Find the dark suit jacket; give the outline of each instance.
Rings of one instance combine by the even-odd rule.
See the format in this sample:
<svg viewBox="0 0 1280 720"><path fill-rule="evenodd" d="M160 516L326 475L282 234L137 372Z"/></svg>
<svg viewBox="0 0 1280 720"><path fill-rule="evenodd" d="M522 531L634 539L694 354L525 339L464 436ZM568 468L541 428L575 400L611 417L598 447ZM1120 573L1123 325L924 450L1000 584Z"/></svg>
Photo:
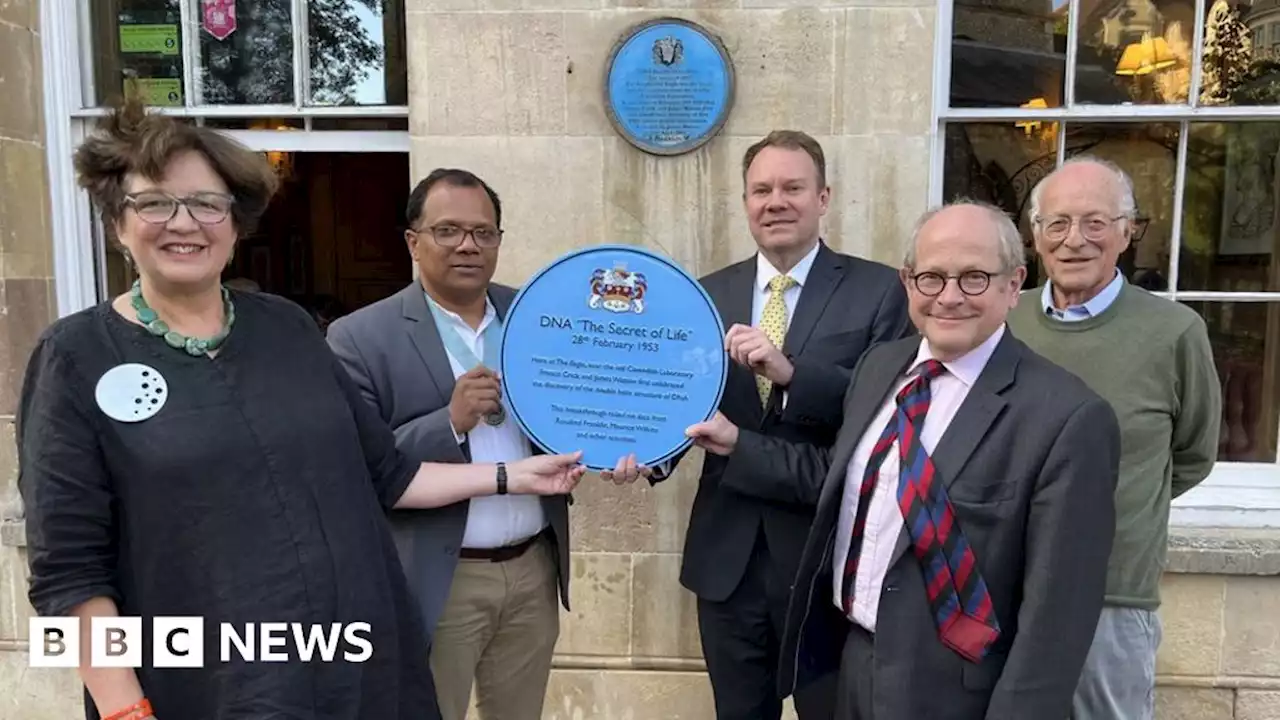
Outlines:
<svg viewBox="0 0 1280 720"><path fill-rule="evenodd" d="M940 643L930 611L922 571L903 530L883 585L876 628L875 716L882 719L925 718L932 720L1018 720L1066 717L1102 608L1115 519L1114 502L1121 436L1113 409L1078 378L1031 351L1007 331L931 456L991 595L1002 636L982 663L969 663ZM732 459L760 471L736 477L757 493L816 498L819 506L795 581L782 646L780 680L784 693L838 667L841 647L850 624L832 604L832 555L847 466L864 432L880 433L869 424L915 356L920 341L907 339L873 348L860 362L844 402L844 425L833 449L790 444L755 433L742 432ZM789 487L781 487L776 477L793 477Z"/></svg>
<svg viewBox="0 0 1280 720"><path fill-rule="evenodd" d="M730 422L783 439L825 446L833 442L841 420L841 400L857 359L872 344L915 334L907 312L905 292L896 271L884 265L834 252L822 244L803 287L782 348L796 367L785 410L782 406L781 390L776 387L766 410L761 405L753 373L735 363L730 368L720 409ZM681 577L682 584L702 598L721 602L730 596L743 576L759 530L763 527L772 560L781 577L792 577L813 517L814 503L791 498L767 499L726 486L726 481L742 469L733 461L707 453L687 532ZM701 283L714 302L727 330L733 323L751 324L757 265L755 256L704 277Z"/></svg>
<svg viewBox="0 0 1280 720"><path fill-rule="evenodd" d="M329 345L354 379L362 393L394 431L398 447L414 459L426 462L471 463L469 447L456 441L450 425L448 407L455 384L454 374L421 286L416 281L398 293L335 321L328 329ZM412 589L416 592L429 630L433 630L447 599L467 519L469 500L440 508L424 510L391 510L390 525ZM568 609L569 558L568 497L542 497L542 504L558 547L558 578L562 603ZM504 317L517 291L494 283L488 293L499 317Z"/></svg>

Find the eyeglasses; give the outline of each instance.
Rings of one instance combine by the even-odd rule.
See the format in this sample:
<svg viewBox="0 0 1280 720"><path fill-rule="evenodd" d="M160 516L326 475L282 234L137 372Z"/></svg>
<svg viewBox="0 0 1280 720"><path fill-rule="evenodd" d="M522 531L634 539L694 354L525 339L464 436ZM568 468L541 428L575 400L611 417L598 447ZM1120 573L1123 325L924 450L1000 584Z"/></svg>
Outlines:
<svg viewBox="0 0 1280 720"><path fill-rule="evenodd" d="M502 230L489 227L483 227L466 229L450 224L441 224L443 225L432 226L416 232L425 232L431 235L434 241L439 245L452 248L461 245L468 235L472 238L478 248L494 248L500 244L503 234Z"/></svg>
<svg viewBox="0 0 1280 720"><path fill-rule="evenodd" d="M1040 225L1045 238L1056 243L1066 239L1070 233L1072 226L1078 224L1082 235L1088 240L1097 241L1105 239L1106 233L1116 221L1128 217L1127 215L1119 215L1112 217L1094 214L1078 218L1067 216L1039 217L1035 218L1035 222Z"/></svg>
<svg viewBox="0 0 1280 720"><path fill-rule="evenodd" d="M990 286L991 278L1001 275L1001 273L992 273L976 270L971 270L957 275L946 275L929 271L914 274L910 276L917 290L925 296L933 297L941 294L950 280L955 279L959 288L964 295L975 296L983 294Z"/></svg>
<svg viewBox="0 0 1280 720"><path fill-rule="evenodd" d="M203 225L214 225L220 223L227 218L234 203L234 198L227 194L207 192L197 193L181 198L165 193L149 191L125 195L124 204L133 208L139 218L148 223L160 225L166 224L176 216L179 206L184 206L195 221Z"/></svg>

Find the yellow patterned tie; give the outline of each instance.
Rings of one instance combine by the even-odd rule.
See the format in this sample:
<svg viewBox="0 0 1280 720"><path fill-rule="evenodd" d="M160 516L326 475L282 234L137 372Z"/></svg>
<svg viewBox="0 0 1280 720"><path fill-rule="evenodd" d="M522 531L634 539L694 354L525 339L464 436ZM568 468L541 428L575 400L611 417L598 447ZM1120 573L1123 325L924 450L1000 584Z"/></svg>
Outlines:
<svg viewBox="0 0 1280 720"><path fill-rule="evenodd" d="M769 283L770 295L764 307L760 323L760 327L775 347L781 349L784 343L787 326L787 311L784 299L784 292L798 283L788 275L777 275ZM767 405L772 388L772 382L764 376L757 374L756 381L762 404Z"/></svg>

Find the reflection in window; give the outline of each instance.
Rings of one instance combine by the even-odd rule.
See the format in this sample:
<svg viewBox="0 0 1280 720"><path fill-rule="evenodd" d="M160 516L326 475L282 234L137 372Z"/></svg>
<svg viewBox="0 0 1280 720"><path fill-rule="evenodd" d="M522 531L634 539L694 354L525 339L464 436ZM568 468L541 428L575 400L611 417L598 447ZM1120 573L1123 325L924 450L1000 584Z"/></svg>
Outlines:
<svg viewBox="0 0 1280 720"><path fill-rule="evenodd" d="M1249 0L1230 2L1226 0L1209 0L1206 4L1204 50L1200 102L1207 105L1246 105L1273 104L1280 100L1273 84L1280 79L1280 65L1276 63L1275 46L1280 40L1280 7L1269 1Z"/></svg>
<svg viewBox="0 0 1280 720"><path fill-rule="evenodd" d="M1195 3L1190 0L1110 0L1082 11L1076 94L1078 102L1100 104L1184 104L1189 100ZM1207 105L1251 105L1276 103L1273 81L1280 79L1274 48L1280 41L1280 7L1270 0L1207 0L1205 4L1203 65L1198 102Z"/></svg>
<svg viewBox="0 0 1280 720"><path fill-rule="evenodd" d="M138 92L150 106L180 106L184 105L181 31L179 0L103 0L90 4L89 41L93 50L94 89L93 96L85 99L88 104L97 106L113 103L128 93Z"/></svg>
<svg viewBox="0 0 1280 720"><path fill-rule="evenodd" d="M1218 460L1223 461L1272 463L1276 461L1277 421L1280 413L1280 304L1260 302L1188 302L1206 321L1223 395L1223 407Z"/></svg>
<svg viewBox="0 0 1280 720"><path fill-rule="evenodd" d="M236 0L236 29L222 40L200 29L201 65L201 98L204 104L218 105L237 104L290 104L294 103L292 14L290 0ZM198 16L194 22L202 23Z"/></svg>
<svg viewBox="0 0 1280 720"><path fill-rule="evenodd" d="M1140 104L1186 103L1189 92L1195 12L1193 0L1105 0L1099 4L1082 6L1077 63L1076 100L1081 103L1104 104L1135 103Z"/></svg>
<svg viewBox="0 0 1280 720"><path fill-rule="evenodd" d="M1115 163L1127 173L1133 183L1138 216L1130 246L1119 260L1119 268L1131 282L1149 290L1162 292L1169 290L1168 272L1174 212L1174 186L1179 130L1177 124L1152 123L1136 124L1104 123L1080 123L1067 126L1066 157L1086 154L1102 158Z"/></svg>
<svg viewBox="0 0 1280 720"><path fill-rule="evenodd" d="M1242 122L1238 123L1192 123L1188 145L1188 162L1184 194L1182 242L1179 258L1179 290L1259 292L1280 290L1280 269L1277 265L1277 234L1280 230L1280 187L1277 183L1277 157L1280 153L1280 122Z"/></svg>
<svg viewBox="0 0 1280 720"><path fill-rule="evenodd" d="M308 16L310 71L310 103L320 105L407 105L407 89L404 0L308 0Z"/></svg>
<svg viewBox="0 0 1280 720"><path fill-rule="evenodd" d="M1066 66L1065 52L1069 5L1063 0L1046 0L1032 4L1021 0L957 0L954 10L952 36L951 107L1059 107L1063 105L1063 81Z"/></svg>

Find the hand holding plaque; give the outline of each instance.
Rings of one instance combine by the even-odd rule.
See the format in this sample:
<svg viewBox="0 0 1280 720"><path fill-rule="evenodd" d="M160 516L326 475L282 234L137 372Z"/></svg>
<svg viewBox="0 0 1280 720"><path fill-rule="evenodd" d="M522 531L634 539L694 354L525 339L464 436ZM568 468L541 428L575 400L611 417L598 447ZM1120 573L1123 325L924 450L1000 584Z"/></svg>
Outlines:
<svg viewBox="0 0 1280 720"><path fill-rule="evenodd" d="M686 432L695 445L710 453L723 456L732 454L739 436L739 429L720 412L716 412L710 420L690 426Z"/></svg>
<svg viewBox="0 0 1280 720"><path fill-rule="evenodd" d="M500 383L496 372L481 365L477 365L457 379L449 406L449 415L454 431L460 435L468 433L477 425L481 418L495 417L502 413ZM502 424L500 420L496 424Z"/></svg>
<svg viewBox="0 0 1280 720"><path fill-rule="evenodd" d="M581 452L559 455L537 455L514 462L509 465L509 476L510 492L516 494L543 495L564 495L572 492L586 471L585 467L579 464L582 457Z"/></svg>
<svg viewBox="0 0 1280 720"><path fill-rule="evenodd" d="M652 473L651 469L638 463L636 456L632 454L619 458L613 470L604 469L600 472L601 478L608 482L612 482L617 485L630 484L642 477L647 479Z"/></svg>

